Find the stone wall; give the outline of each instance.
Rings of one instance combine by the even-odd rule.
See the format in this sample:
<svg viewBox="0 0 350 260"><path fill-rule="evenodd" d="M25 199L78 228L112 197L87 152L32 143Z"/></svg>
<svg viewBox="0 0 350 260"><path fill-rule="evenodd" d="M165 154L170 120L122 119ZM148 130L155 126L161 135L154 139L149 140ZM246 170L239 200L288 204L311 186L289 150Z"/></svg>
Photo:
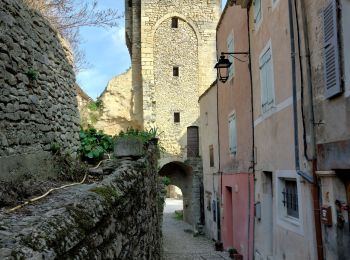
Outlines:
<svg viewBox="0 0 350 260"><path fill-rule="evenodd" d="M178 28L175 29L171 28L171 18L168 18L159 25L154 36L154 66L155 92L152 98L152 115L151 120L155 121L160 130L164 132L162 135L162 141L167 152L173 155L179 155L181 152L181 148L185 147L187 139L183 138L185 126L189 126L194 124L198 124L197 119L199 115L198 95L198 91L197 87L198 83L198 43L196 34L192 27L186 22L180 19L178 22ZM180 113L180 123L174 123L174 112ZM179 71L179 76L173 76L173 66L177 66Z"/></svg>
<svg viewBox="0 0 350 260"><path fill-rule="evenodd" d="M141 116L140 123L146 128L155 126L165 133L162 137L162 144L167 150L167 159L161 161L162 165L173 160L184 160L186 156L186 130L188 126L198 125L197 119L199 115L198 98L216 77L216 72L213 68L216 60L215 45L216 26L220 16L220 1L205 1L201 0L195 1L184 0L166 1L144 0L146 1L133 1L132 7L126 6L126 26L127 42L132 60L134 99L134 110L137 116ZM179 28L171 28L171 17L179 18ZM179 66L179 76L175 79L172 72L173 66ZM174 123L174 112L180 112L180 123Z"/></svg>
<svg viewBox="0 0 350 260"><path fill-rule="evenodd" d="M52 143L57 143L61 146L62 150L73 154L77 151L79 143L79 120L75 90L75 76L71 64L68 60L69 49L58 34L42 16L30 9L20 0L2 0L0 7L0 110L0 156L2 160L2 166L9 160L6 156L22 157L27 154L34 154L49 150Z"/></svg>
<svg viewBox="0 0 350 260"><path fill-rule="evenodd" d="M121 159L112 161L103 167L105 169L110 168L114 169L110 175L106 175L103 180L98 183L80 185L59 191L42 200L34 205L30 205L14 213L8 214L0 214L0 259L150 259L154 260L161 259L162 246L161 239L161 222L164 198L160 195L165 187L159 183L157 169L157 156L151 146L144 158L134 161Z"/></svg>

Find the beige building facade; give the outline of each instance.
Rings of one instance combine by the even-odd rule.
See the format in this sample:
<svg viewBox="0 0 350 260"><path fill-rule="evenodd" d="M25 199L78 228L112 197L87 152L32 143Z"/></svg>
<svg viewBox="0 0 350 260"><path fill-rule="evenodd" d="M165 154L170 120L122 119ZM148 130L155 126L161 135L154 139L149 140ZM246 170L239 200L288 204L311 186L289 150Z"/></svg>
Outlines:
<svg viewBox="0 0 350 260"><path fill-rule="evenodd" d="M294 39L296 27L294 23L295 17L288 4L295 1L279 0L255 0L249 4L249 33L251 62L254 130L255 196L254 247L254 259L317 259L317 253L312 198L312 185L307 178L312 175L310 165L304 158L303 149L303 141L300 104L300 73L296 70L298 62L298 53L296 37ZM236 1L246 8L249 1Z"/></svg>
<svg viewBox="0 0 350 260"><path fill-rule="evenodd" d="M205 232L208 237L215 240L220 240L219 230L220 226L219 214L220 208L219 202L220 200L220 194L219 187L221 178L219 170L219 147L218 143L217 102L217 81L215 81L201 96L199 100L200 108L200 123L201 135L206 138L201 138L201 151L203 163L203 175L204 197L205 225Z"/></svg>
<svg viewBox="0 0 350 260"><path fill-rule="evenodd" d="M305 87L308 91L304 105L306 113L306 122L313 122L307 128L306 134L308 138L307 149L309 156L314 158L316 175L319 180L320 190L320 205L323 252L324 259L348 259L350 254L350 240L349 229L350 217L349 213L350 193L350 97L350 33L349 29L350 23L350 0L306 0L303 5L299 5L300 21L304 38L306 44L302 52L309 54L303 60L303 65L308 69L304 76Z"/></svg>

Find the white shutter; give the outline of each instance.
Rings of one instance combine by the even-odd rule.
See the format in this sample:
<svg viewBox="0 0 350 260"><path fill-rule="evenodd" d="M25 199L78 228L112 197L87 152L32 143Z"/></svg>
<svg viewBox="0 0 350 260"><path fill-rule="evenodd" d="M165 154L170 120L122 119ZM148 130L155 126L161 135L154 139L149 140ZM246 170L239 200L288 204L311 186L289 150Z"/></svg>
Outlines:
<svg viewBox="0 0 350 260"><path fill-rule="evenodd" d="M323 13L324 33L324 67L325 89L325 97L329 98L342 92L341 85L341 79L340 64L338 42L338 27L337 8L337 4L336 0L331 0L328 6L324 9Z"/></svg>
<svg viewBox="0 0 350 260"><path fill-rule="evenodd" d="M236 123L236 118L234 113L229 119L229 148L230 154L235 154L237 150L237 140Z"/></svg>
<svg viewBox="0 0 350 260"><path fill-rule="evenodd" d="M267 96L267 108L269 109L273 106L274 102L274 95L273 90L274 92L273 81L273 71L272 60L271 49L269 49L267 53L266 62L266 78Z"/></svg>
<svg viewBox="0 0 350 260"><path fill-rule="evenodd" d="M235 52L234 51L234 42L232 33L231 32L228 36L227 41L227 51L231 53ZM232 55L228 55L228 58L229 60L232 64L229 69L229 76L228 80L231 80L234 75L234 59Z"/></svg>
<svg viewBox="0 0 350 260"><path fill-rule="evenodd" d="M255 23L259 23L260 19L261 19L262 11L261 4L261 0L255 0L254 3L254 21Z"/></svg>
<svg viewBox="0 0 350 260"><path fill-rule="evenodd" d="M273 72L272 57L271 48L268 48L266 52L261 56L260 61L261 92L262 110L263 113L267 111L273 106L274 102L274 95L273 76Z"/></svg>

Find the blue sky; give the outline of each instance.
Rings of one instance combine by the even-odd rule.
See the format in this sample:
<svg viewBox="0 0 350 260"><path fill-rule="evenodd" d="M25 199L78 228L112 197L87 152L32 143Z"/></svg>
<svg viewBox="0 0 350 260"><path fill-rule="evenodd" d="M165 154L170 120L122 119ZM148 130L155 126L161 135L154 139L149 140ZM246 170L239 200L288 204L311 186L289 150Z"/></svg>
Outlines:
<svg viewBox="0 0 350 260"><path fill-rule="evenodd" d="M81 88L91 97L95 99L97 97L101 94L107 85L108 81L115 76L124 72L130 67L130 57L125 42L124 33L125 35L124 18L121 18L118 22L119 26L115 28L105 28L85 27L80 29L82 40L81 48L86 52L86 59L90 66L77 74L77 81ZM120 14L124 13L124 1L120 0L98 0L98 7L102 9L107 8L117 9Z"/></svg>
<svg viewBox="0 0 350 260"><path fill-rule="evenodd" d="M91 97L95 99L101 94L107 85L108 81L115 76L124 72L130 67L130 57L125 42L125 33L124 18L121 18L118 22L119 26L116 28L103 28L85 27L80 29L82 40L81 48L86 52L86 59L90 66L77 74L77 81L81 88ZM110 8L117 9L120 14L124 13L124 0L98 0L98 8ZM222 0L222 5L223 7L227 0Z"/></svg>

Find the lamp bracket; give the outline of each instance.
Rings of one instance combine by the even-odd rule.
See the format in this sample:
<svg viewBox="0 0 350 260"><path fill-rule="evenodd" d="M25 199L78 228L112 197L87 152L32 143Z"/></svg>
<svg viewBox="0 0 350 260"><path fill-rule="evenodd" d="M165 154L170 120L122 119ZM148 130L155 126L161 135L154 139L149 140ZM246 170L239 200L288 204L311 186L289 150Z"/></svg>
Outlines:
<svg viewBox="0 0 350 260"><path fill-rule="evenodd" d="M221 52L221 55L249 55L249 52Z"/></svg>

